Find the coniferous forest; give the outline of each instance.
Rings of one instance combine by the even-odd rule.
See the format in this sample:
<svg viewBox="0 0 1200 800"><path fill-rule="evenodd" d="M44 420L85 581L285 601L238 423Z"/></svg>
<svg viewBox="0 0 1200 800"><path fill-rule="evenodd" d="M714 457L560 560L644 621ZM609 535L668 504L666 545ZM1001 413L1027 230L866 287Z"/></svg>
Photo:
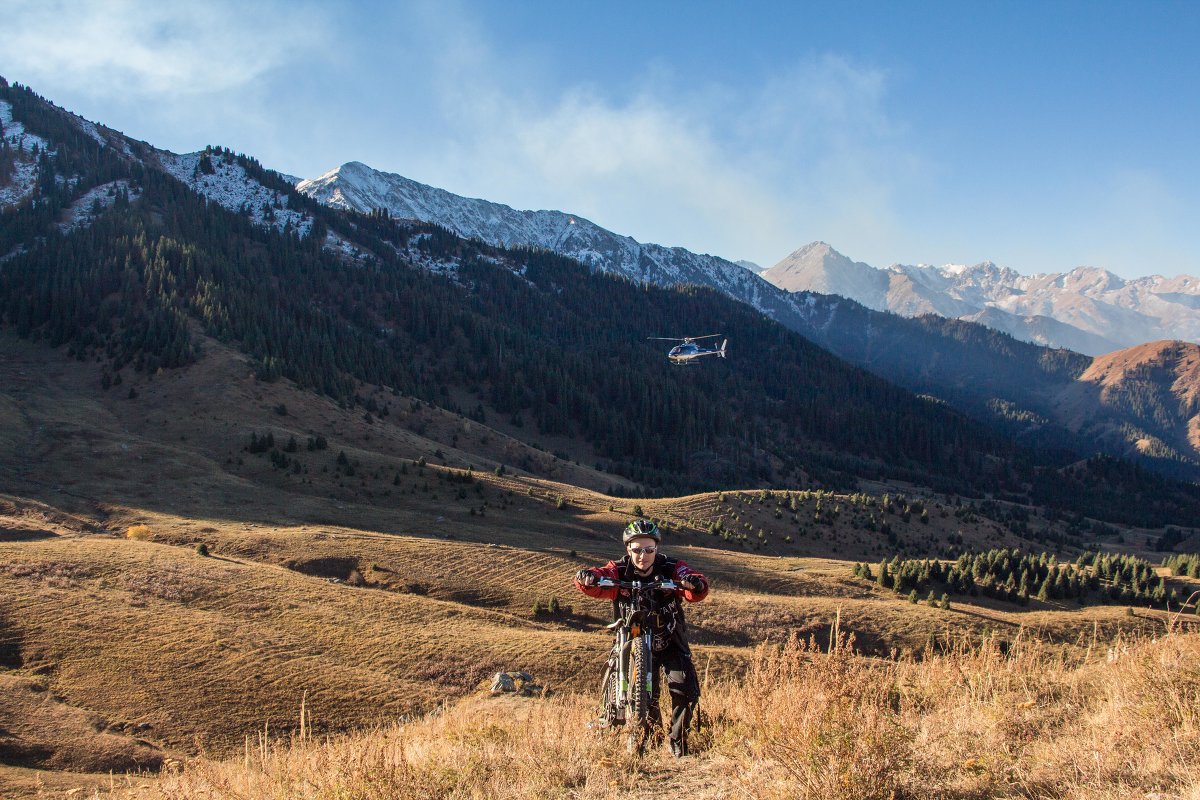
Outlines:
<svg viewBox="0 0 1200 800"><path fill-rule="evenodd" d="M1062 481L1065 454L1034 451L932 399L921 398L849 365L755 310L706 288L661 289L604 275L548 251L506 250L462 239L437 226L330 210L298 194L284 180L247 157L211 147L205 159L235 162L312 224L305 230L269 228L206 200L156 166L153 148L135 142L119 148L87 135L64 113L23 87L2 85L0 93L28 129L52 144L37 155L39 183L32 199L0 215L0 324L22 337L41 340L97 367L97 383L124 370L182 369L203 356L203 334L236 346L252 358L262 381L286 380L353 405L362 383L377 384L483 420L497 414L535 437L563 435L589 442L600 467L626 476L659 493L756 485L850 487L857 477L905 479L961 495L1034 499L1075 513L1140 524L1188 523L1200 515L1200 495L1194 487L1153 476L1132 465L1098 459L1076 463ZM729 357L686 367L671 366L655 337L714 333L729 337ZM59 223L84 191L120 181L114 200L85 225L64 232ZM451 400L465 392L478 402L464 409Z"/></svg>
<svg viewBox="0 0 1200 800"><path fill-rule="evenodd" d="M1055 555L1024 553L1016 549L994 549L983 552L962 553L953 563L932 559L884 560L875 565L861 563L854 566L854 575L906 596L913 602L953 596L984 596L1025 605L1032 599L1078 604L1130 604L1178 611L1189 598L1191 588L1160 575L1154 565L1135 556L1087 551L1071 562L1060 563ZM1173 576L1195 577L1200 569L1200 555L1176 555L1163 562Z"/></svg>

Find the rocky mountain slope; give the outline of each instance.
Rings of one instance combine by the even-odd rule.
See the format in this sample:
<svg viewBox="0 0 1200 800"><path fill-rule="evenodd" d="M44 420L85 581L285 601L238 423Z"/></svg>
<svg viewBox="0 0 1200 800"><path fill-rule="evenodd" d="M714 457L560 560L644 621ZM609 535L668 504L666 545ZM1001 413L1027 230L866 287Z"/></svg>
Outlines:
<svg viewBox="0 0 1200 800"><path fill-rule="evenodd" d="M1026 276L987 261L971 266L893 265L883 270L849 259L821 241L802 247L762 274L766 279L790 292L807 291L840 295L877 310L912 316L927 314L978 322L1026 341L1096 355L1158 339L1200 340L1200 279L1188 276L1170 278L1154 275L1127 281L1105 270L1082 266L1065 273Z"/></svg>
<svg viewBox="0 0 1200 800"><path fill-rule="evenodd" d="M1158 341L1100 356L1069 386L1055 398L1055 416L1074 430L1084 431L1092 438L1122 444L1128 454L1181 457L1194 462L1200 460L1200 344L1175 341Z"/></svg>

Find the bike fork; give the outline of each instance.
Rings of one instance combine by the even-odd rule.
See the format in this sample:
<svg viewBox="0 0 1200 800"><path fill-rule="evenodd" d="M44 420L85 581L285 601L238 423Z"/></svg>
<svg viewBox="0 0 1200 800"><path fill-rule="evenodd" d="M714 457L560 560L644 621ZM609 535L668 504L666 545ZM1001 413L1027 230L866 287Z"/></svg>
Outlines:
<svg viewBox="0 0 1200 800"><path fill-rule="evenodd" d="M617 645L617 663L619 692L617 694L617 717L620 722L625 722L629 693L629 676L628 672L629 648L625 632L621 630L618 634Z"/></svg>

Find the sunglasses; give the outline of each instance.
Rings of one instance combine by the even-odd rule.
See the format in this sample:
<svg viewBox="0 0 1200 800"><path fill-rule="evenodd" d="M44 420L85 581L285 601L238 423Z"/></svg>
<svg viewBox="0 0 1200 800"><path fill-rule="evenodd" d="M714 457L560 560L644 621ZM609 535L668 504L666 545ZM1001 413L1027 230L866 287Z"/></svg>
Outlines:
<svg viewBox="0 0 1200 800"><path fill-rule="evenodd" d="M634 546L629 548L629 551L634 555L652 554L656 552L657 546L641 547Z"/></svg>

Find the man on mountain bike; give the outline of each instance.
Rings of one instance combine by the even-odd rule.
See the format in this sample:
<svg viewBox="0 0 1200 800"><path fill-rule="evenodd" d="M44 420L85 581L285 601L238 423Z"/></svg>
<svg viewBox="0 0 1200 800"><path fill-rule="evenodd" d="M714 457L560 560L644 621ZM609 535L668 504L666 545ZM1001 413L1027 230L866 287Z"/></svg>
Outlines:
<svg viewBox="0 0 1200 800"><path fill-rule="evenodd" d="M627 581L660 578L673 581L683 589L658 595L659 605L650 616L653 638L653 699L651 707L657 709L660 686L658 670L664 670L672 702L672 716L669 737L671 752L677 757L687 754L687 730L700 695L700 688L687 639L681 599L690 602L702 601L709 592L709 581L680 560L667 557L658 551L662 535L652 520L639 519L628 525L623 534L626 553L619 561L611 561L602 567L579 570L575 577L575 586L589 597L612 600L618 616L620 603L630 594L627 590L596 586L601 577L616 581Z"/></svg>

